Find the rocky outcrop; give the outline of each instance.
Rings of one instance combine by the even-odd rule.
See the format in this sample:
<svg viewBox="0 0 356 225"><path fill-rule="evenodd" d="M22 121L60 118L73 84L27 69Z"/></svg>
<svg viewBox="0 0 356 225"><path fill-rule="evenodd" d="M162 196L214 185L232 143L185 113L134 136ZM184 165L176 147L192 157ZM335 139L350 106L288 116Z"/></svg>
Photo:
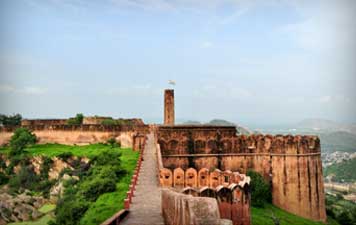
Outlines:
<svg viewBox="0 0 356 225"><path fill-rule="evenodd" d="M50 193L51 199L54 198L60 197L64 192L64 183L65 181L73 179L74 180L79 180L79 177L75 176L71 176L67 174L64 174L62 178L51 188Z"/></svg>
<svg viewBox="0 0 356 225"><path fill-rule="evenodd" d="M90 158L73 156L65 160L58 157L53 157L51 158L52 162L50 168L48 172L48 176L49 180L53 180L58 179L61 173L64 169L74 170L73 164L74 165L78 163L82 165L80 166L83 167L89 166L89 159ZM42 156L34 156L29 159L29 163L30 163L35 173L38 175L42 172L41 171L44 161L44 157ZM4 160L7 167L8 165L9 167L10 161L7 157L8 156L2 155L0 153L0 160ZM16 165L14 168L14 172L17 173L20 171L21 167L20 165ZM2 168L0 168L0 171L2 171Z"/></svg>
<svg viewBox="0 0 356 225"><path fill-rule="evenodd" d="M10 195L2 190L0 193L0 225L6 224L12 222L26 221L39 218L43 215L43 214L37 210L47 201L43 197L35 196L29 196L29 192L25 192L19 195L14 196Z"/></svg>

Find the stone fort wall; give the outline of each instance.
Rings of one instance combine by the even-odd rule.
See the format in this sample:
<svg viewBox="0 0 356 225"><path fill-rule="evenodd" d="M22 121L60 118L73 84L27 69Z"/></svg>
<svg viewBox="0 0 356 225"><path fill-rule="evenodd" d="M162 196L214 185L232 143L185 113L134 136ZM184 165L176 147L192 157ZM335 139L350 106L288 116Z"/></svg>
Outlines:
<svg viewBox="0 0 356 225"><path fill-rule="evenodd" d="M263 175L267 181L271 182L272 188L273 204L294 214L317 221L326 221L324 188L322 172L322 167L320 155L320 141L318 137L314 136L250 135L251 136L237 135L235 127L193 126L161 126L158 130L158 142L160 146L162 157L164 167L172 169L179 167L186 169L192 167L198 170L204 168L237 171L244 174L248 169L252 169Z"/></svg>
<svg viewBox="0 0 356 225"><path fill-rule="evenodd" d="M116 140L121 142L122 147L130 148L134 148L134 150L138 150L143 144L145 135L148 131L149 127L147 125L133 126L129 126L117 125L113 126L93 125L49 125L42 124L38 125L21 126L27 128L33 132L36 136L39 144L52 143L71 145L82 145L105 142L111 138L115 138ZM18 127L0 127L0 146L9 143L9 142L14 130Z"/></svg>

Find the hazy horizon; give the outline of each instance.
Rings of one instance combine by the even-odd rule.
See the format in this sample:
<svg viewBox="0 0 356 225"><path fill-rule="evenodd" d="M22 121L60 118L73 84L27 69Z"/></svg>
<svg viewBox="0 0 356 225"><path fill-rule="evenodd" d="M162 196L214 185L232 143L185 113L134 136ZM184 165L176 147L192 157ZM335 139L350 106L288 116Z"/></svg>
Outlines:
<svg viewBox="0 0 356 225"><path fill-rule="evenodd" d="M141 0L137 1L123 0L86 1L81 0L5 0L0 2L0 75L0 112L5 114L20 113L26 118L67 118L80 112L86 115L101 115L128 118L141 118L147 122L159 122L163 120L163 90L169 87L168 80L176 80L175 92L176 120L196 120L205 122L217 118L245 125L255 125L292 124L308 118L319 118L342 122L356 122L356 94L354 90L356 83L356 2L350 0L332 1L239 1L227 0L187 1Z"/></svg>

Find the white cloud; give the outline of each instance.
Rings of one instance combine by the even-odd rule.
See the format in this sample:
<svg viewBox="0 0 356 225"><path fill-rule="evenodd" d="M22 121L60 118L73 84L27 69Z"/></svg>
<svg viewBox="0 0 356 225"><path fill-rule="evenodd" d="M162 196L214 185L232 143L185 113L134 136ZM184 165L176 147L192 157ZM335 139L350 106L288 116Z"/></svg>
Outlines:
<svg viewBox="0 0 356 225"><path fill-rule="evenodd" d="M47 89L46 88L36 87L25 87L21 90L19 91L25 94L34 95L41 95L47 93Z"/></svg>
<svg viewBox="0 0 356 225"><path fill-rule="evenodd" d="M330 1L320 2L317 7L311 4L295 3L293 5L297 10L302 18L301 22L290 24L282 28L282 32L288 36L293 40L301 47L308 50L329 51L333 50L344 51L353 47L356 47L355 43L356 33L356 17L354 12L356 11L356 2L347 0L340 0L336 1Z"/></svg>
<svg viewBox="0 0 356 225"><path fill-rule="evenodd" d="M331 96L323 96L319 99L319 103L320 102L325 104L330 102L332 98Z"/></svg>
<svg viewBox="0 0 356 225"><path fill-rule="evenodd" d="M344 95L337 95L333 96L328 95L324 96L323 96L318 99L319 102L323 104L333 103L334 104L343 104L347 103L346 104L351 102L351 99L348 97Z"/></svg>
<svg viewBox="0 0 356 225"><path fill-rule="evenodd" d="M37 87L30 86L24 87L16 87L11 85L5 84L1 84L0 87L0 92L5 93L23 94L26 95L42 95L48 92L47 88Z"/></svg>

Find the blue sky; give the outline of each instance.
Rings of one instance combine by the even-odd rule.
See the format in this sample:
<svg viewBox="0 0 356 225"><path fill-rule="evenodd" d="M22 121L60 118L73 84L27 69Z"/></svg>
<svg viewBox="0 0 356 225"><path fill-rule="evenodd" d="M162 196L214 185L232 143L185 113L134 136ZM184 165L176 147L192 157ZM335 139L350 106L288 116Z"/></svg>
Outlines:
<svg viewBox="0 0 356 225"><path fill-rule="evenodd" d="M322 118L345 122L356 122L356 68L355 64L356 36L356 2L351 0L319 1L309 1L199 0L193 1L135 0L107 0L97 1L75 0L3 0L0 4L0 104L0 113L19 113L28 118L61 118L71 116L80 111L86 115L106 115L116 117L139 117L148 122L161 122L163 115L163 89L169 87L167 80L175 80L176 116L178 120L194 120L207 121L214 118L222 118L246 125L292 123L307 118Z"/></svg>

